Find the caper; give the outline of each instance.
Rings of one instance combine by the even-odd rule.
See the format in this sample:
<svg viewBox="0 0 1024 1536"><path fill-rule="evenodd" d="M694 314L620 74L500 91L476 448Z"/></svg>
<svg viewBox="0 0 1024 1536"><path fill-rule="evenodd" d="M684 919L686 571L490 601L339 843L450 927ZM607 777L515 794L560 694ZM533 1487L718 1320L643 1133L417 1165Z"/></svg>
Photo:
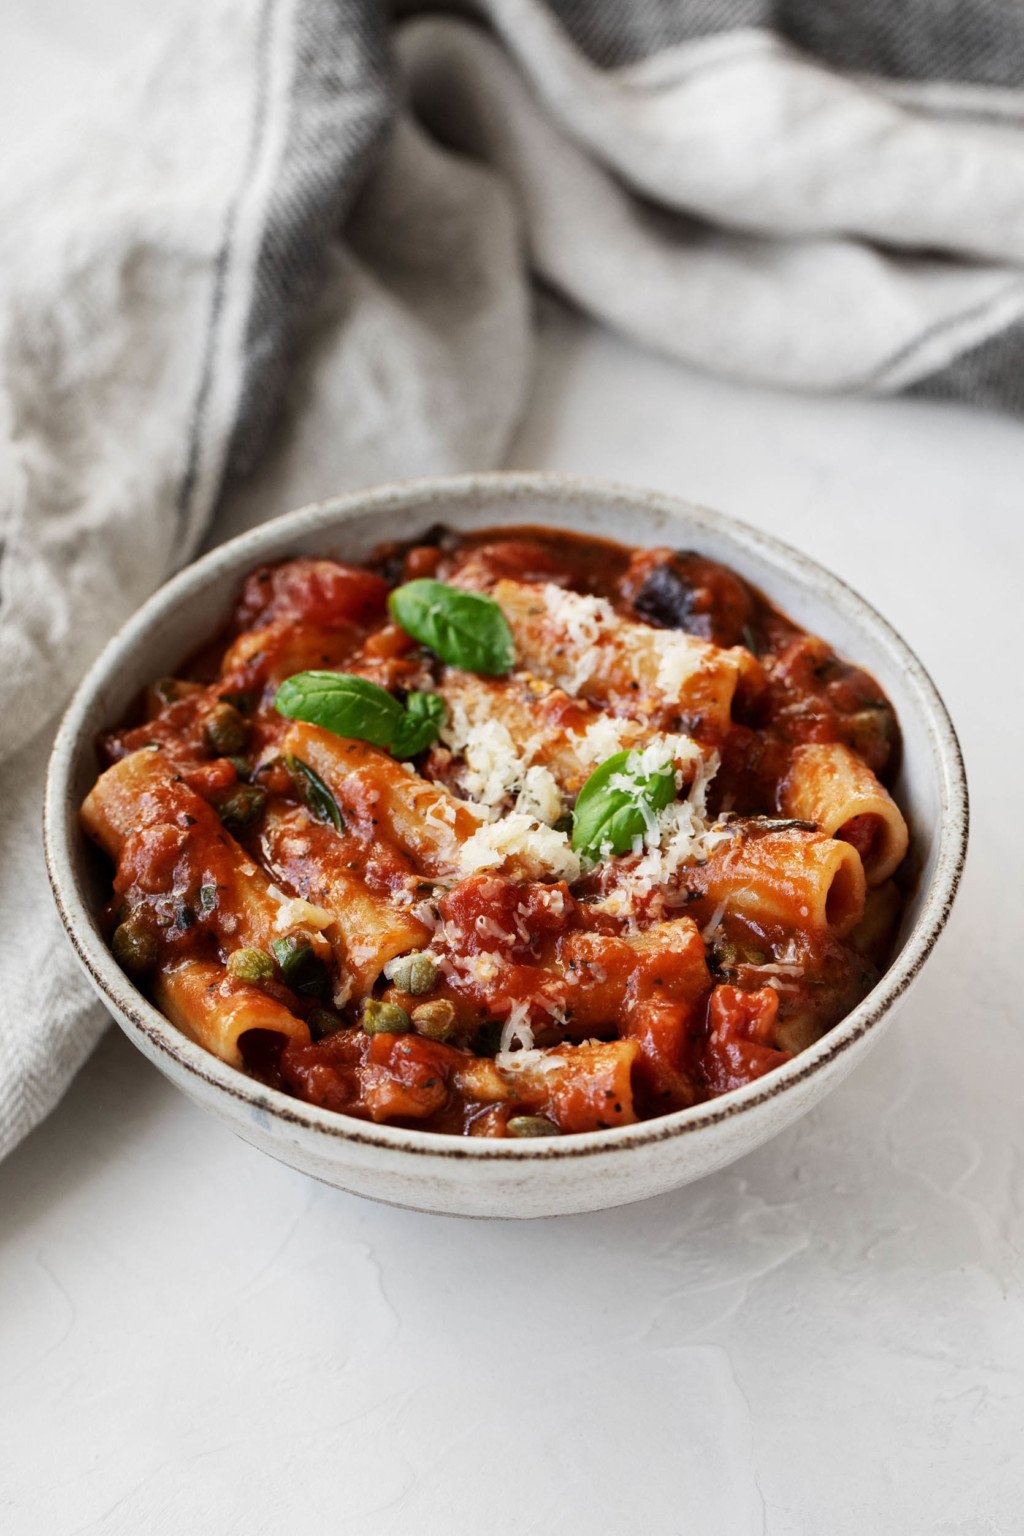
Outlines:
<svg viewBox="0 0 1024 1536"><path fill-rule="evenodd" d="M230 829L243 829L253 824L262 815L267 797L265 791L255 785L238 784L218 804L217 809L222 822Z"/></svg>
<svg viewBox="0 0 1024 1536"><path fill-rule="evenodd" d="M405 1033L411 1029L411 1022L408 1014L399 1006L370 998L364 1003L362 1017L362 1026L367 1034L390 1033Z"/></svg>
<svg viewBox="0 0 1024 1536"><path fill-rule="evenodd" d="M246 782L250 779L251 769L249 762L244 756L233 754L228 757L228 760L232 765L240 782Z"/></svg>
<svg viewBox="0 0 1024 1536"><path fill-rule="evenodd" d="M412 1011L411 1018L412 1023L417 1032L433 1040L442 1041L449 1039L454 1031L456 1012L454 1005L446 999L436 999L419 1005Z"/></svg>
<svg viewBox="0 0 1024 1536"><path fill-rule="evenodd" d="M203 727L205 740L210 750L219 756L227 757L240 752L245 744L247 736L247 725L238 710L230 703L219 701L207 715Z"/></svg>
<svg viewBox="0 0 1024 1536"><path fill-rule="evenodd" d="M182 932L186 932L195 925L197 918L195 910L189 903L182 901L177 903L174 909L172 927Z"/></svg>
<svg viewBox="0 0 1024 1536"><path fill-rule="evenodd" d="M415 996L422 996L432 991L436 985L438 972L435 959L426 952L416 952L401 957L391 962L384 972L396 987Z"/></svg>
<svg viewBox="0 0 1024 1536"><path fill-rule="evenodd" d="M257 948L247 947L236 950L228 957L227 966L230 975L237 980L252 983L257 983L271 979L275 972L274 962L270 955Z"/></svg>
<svg viewBox="0 0 1024 1536"><path fill-rule="evenodd" d="M111 941L112 952L123 969L132 975L142 975L153 967L157 958L157 939L152 929L138 915L130 915L114 929Z"/></svg>
<svg viewBox="0 0 1024 1536"><path fill-rule="evenodd" d="M177 680L171 676L166 676L157 680L152 686L154 692L163 705L168 705L174 703L180 698L180 692Z"/></svg>
<svg viewBox="0 0 1024 1536"><path fill-rule="evenodd" d="M507 1124L507 1131L509 1136L520 1138L525 1138L549 1136L560 1134L559 1128L549 1119L543 1116L535 1115L518 1115L510 1118Z"/></svg>
<svg viewBox="0 0 1024 1536"><path fill-rule="evenodd" d="M331 1008L319 1006L313 1009L309 1015L307 1020L311 1035L314 1040L319 1040L337 1032L345 1026L345 1021L342 1015Z"/></svg>
<svg viewBox="0 0 1024 1536"><path fill-rule="evenodd" d="M739 947L734 943L724 938L715 942L713 949L714 962L719 970L726 971L734 969L740 958Z"/></svg>

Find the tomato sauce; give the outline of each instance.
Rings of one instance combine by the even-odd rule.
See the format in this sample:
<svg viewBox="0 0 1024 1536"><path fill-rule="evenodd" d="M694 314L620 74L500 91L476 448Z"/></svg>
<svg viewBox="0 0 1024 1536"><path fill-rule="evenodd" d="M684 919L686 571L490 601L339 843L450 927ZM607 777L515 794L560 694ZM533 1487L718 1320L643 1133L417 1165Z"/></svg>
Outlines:
<svg viewBox="0 0 1024 1536"><path fill-rule="evenodd" d="M531 878L515 866L444 876L392 832L402 796L381 774L378 749L326 786L285 751L289 723L273 707L283 679L313 669L350 673L377 683L399 699L443 686L444 666L393 622L386 600L394 586L426 577L485 594L505 580L601 598L626 623L686 635L744 657L727 720L714 726L682 709L667 728L696 735L706 760L715 753L705 816L746 852L786 827L822 852L816 825L784 817L780 793L797 745L842 743L887 786L899 765L900 733L891 705L871 676L792 623L737 574L693 552L640 549L533 527L454 534L440 527L410 543L382 546L364 568L307 556L258 569L247 578L225 631L147 693L131 720L101 738L102 761L111 767L146 749L166 764L170 781L147 792L117 854L108 924L129 960L135 932L140 982L191 957L227 967L237 988L259 988L306 1025L307 1040L255 1027L238 1041L249 1071L290 1094L341 1114L455 1134L495 1136L598 1130L683 1108L756 1080L820 1037L867 993L887 961L903 900L894 885L866 896L861 921L841 934L794 911L719 897L716 856L685 862L664 882L637 879L644 850L583 868L575 879ZM426 998L384 968L364 995L346 993L344 949L320 904L327 866L335 890L355 881L375 912L382 902L425 933L433 980ZM317 987L299 987L276 960L274 974L247 980L230 966L251 918L239 893L239 859L275 902L306 902L314 927L298 933L320 967ZM462 759L441 741L408 764L409 776L447 789L458 783ZM548 689L536 708L551 730L570 729L588 703ZM845 847L866 858L876 829L861 815L842 830ZM371 1018L406 1021L399 1029L369 1027Z"/></svg>

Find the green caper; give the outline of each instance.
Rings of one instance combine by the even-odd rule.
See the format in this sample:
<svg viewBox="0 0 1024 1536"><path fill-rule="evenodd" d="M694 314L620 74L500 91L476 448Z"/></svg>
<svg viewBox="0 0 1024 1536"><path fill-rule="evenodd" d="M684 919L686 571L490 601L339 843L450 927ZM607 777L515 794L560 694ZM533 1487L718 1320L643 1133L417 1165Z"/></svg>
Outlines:
<svg viewBox="0 0 1024 1536"><path fill-rule="evenodd" d="M219 701L207 715L203 727L205 741L210 750L219 756L227 757L240 752L245 744L248 732L247 724L237 709L230 703Z"/></svg>
<svg viewBox="0 0 1024 1536"><path fill-rule="evenodd" d="M325 962L316 954L308 940L300 936L289 936L272 942L271 947L272 953L280 968L282 981L294 991L304 996L321 998L329 994L330 978Z"/></svg>
<svg viewBox="0 0 1024 1536"><path fill-rule="evenodd" d="M153 691L162 704L168 705L177 701L181 696L177 680L171 676L166 676L157 680L152 686Z"/></svg>
<svg viewBox="0 0 1024 1536"><path fill-rule="evenodd" d="M337 1032L345 1026L345 1021L341 1014L330 1008L318 1006L311 1011L307 1020L311 1035L314 1040L319 1040Z"/></svg>
<svg viewBox="0 0 1024 1536"><path fill-rule="evenodd" d="M433 990L437 982L438 970L434 957L425 952L414 952L395 960L386 968L386 974L393 984L400 990L419 996L427 994Z"/></svg>
<svg viewBox="0 0 1024 1536"><path fill-rule="evenodd" d="M234 768L240 782L248 782L251 774L251 767L249 762L244 756L233 754L227 758Z"/></svg>
<svg viewBox="0 0 1024 1536"><path fill-rule="evenodd" d="M389 1033L405 1033L411 1029L411 1022L408 1014L399 1006L370 998L364 1003L362 1017L362 1027L367 1034Z"/></svg>
<svg viewBox="0 0 1024 1536"><path fill-rule="evenodd" d="M257 948L247 947L232 952L227 961L227 968L231 976L237 980L250 983L257 983L271 979L275 972L274 962L270 955Z"/></svg>
<svg viewBox="0 0 1024 1536"><path fill-rule="evenodd" d="M446 999L436 999L419 1005L412 1010L411 1019L413 1026L418 1033L436 1041L444 1041L450 1038L454 1031L456 1012L454 1005Z"/></svg>
<svg viewBox="0 0 1024 1536"><path fill-rule="evenodd" d="M130 915L114 929L111 941L112 952L123 969L132 975L141 975L153 968L157 958L157 941L155 933L138 915Z"/></svg>
<svg viewBox="0 0 1024 1536"><path fill-rule="evenodd" d="M549 1119L543 1116L535 1115L518 1115L510 1118L507 1124L507 1131L509 1136L520 1138L527 1138L560 1135L559 1128Z"/></svg>
<svg viewBox="0 0 1024 1536"><path fill-rule="evenodd" d="M243 829L253 824L262 815L266 802L267 796L264 790L254 785L238 784L218 803L217 810L222 821L230 830Z"/></svg>

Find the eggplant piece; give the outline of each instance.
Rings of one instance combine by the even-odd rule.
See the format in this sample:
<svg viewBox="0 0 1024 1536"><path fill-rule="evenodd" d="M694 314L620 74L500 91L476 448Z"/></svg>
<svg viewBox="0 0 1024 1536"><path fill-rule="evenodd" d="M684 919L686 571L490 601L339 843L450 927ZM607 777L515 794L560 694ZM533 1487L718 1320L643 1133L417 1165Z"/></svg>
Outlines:
<svg viewBox="0 0 1024 1536"><path fill-rule="evenodd" d="M753 593L739 577L718 564L690 551L659 550L638 551L622 584L622 593L640 619L660 627L676 629L725 647L749 643L757 631Z"/></svg>
<svg viewBox="0 0 1024 1536"><path fill-rule="evenodd" d="M712 622L709 613L695 613L696 594L693 587L686 582L674 563L667 562L654 567L646 577L633 598L633 606L639 616L647 622L661 627L680 629L704 639L711 639Z"/></svg>

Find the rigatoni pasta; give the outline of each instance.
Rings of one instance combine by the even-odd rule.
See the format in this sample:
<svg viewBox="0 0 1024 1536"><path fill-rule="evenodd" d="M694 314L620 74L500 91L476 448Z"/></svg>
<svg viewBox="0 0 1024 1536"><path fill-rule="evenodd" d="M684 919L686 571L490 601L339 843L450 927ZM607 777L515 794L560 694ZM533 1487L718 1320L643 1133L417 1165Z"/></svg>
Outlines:
<svg viewBox="0 0 1024 1536"><path fill-rule="evenodd" d="M815 743L795 747L780 795L782 809L790 815L815 821L828 836L841 836L858 848L868 886L882 885L897 870L908 850L909 833L902 812L874 773L857 754L841 742Z"/></svg>
<svg viewBox="0 0 1024 1536"><path fill-rule="evenodd" d="M82 807L82 825L114 867L108 922L114 955L178 1028L220 1059L286 1092L342 1114L465 1136L526 1137L600 1131L683 1108L756 1079L817 1039L864 996L886 962L901 912L907 825L888 787L900 740L890 705L871 678L791 623L737 576L692 553L642 549L536 529L509 529L382 547L365 568L305 557L252 573L223 634L146 692L136 716L102 738L103 769Z"/></svg>

